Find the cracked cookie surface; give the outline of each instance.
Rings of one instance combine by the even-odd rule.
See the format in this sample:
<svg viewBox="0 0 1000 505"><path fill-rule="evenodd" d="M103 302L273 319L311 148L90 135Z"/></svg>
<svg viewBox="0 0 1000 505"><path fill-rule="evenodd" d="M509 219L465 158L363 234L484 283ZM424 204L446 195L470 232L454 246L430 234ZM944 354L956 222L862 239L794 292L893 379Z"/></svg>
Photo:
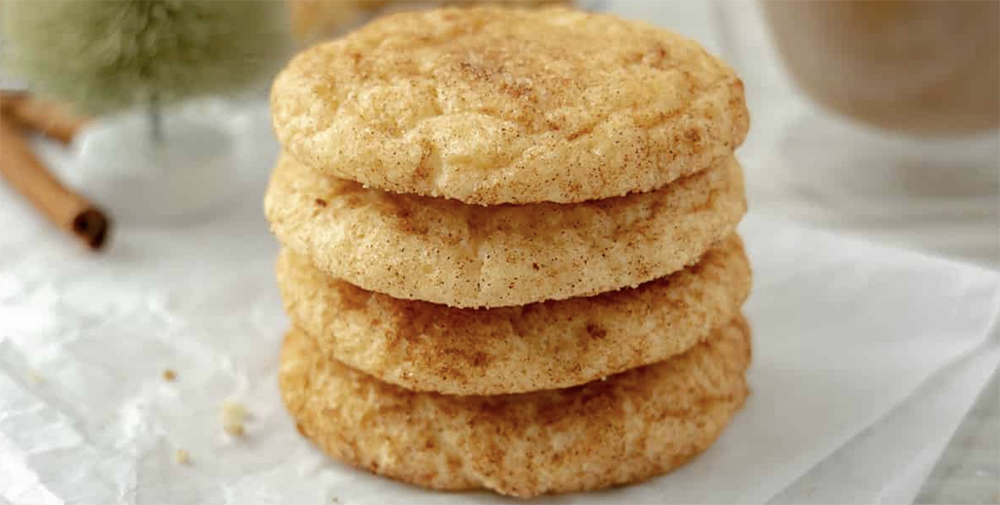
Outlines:
<svg viewBox="0 0 1000 505"><path fill-rule="evenodd" d="M744 376L751 358L750 329L741 315L687 352L665 361L572 388L514 395L456 396L414 392L390 385L324 357L310 336L295 328L286 335L279 372L280 390L300 432L337 460L393 478L436 489L455 490L482 488L520 497L595 489L636 482L671 471L710 446L743 404L749 392Z"/></svg>
<svg viewBox="0 0 1000 505"><path fill-rule="evenodd" d="M271 99L274 128L285 150L302 162L326 173L392 192L451 198L474 204L551 202L571 203L653 190L725 159L744 141L749 122L742 83L732 70L693 41L645 23L559 8L530 11L495 8L467 8L405 13L381 18L341 39L314 47L296 56L274 82Z"/></svg>
<svg viewBox="0 0 1000 505"><path fill-rule="evenodd" d="M309 263L308 259L284 248L277 261L277 279L286 311L294 326L315 337L318 347L328 356L386 382L414 390L463 395L482 395L516 393L575 386L678 355L708 337L711 331L736 317L751 288L751 270L740 239L734 234L703 255L696 265L637 287L594 296L494 309L459 309L425 302L402 300L367 291L323 274Z"/></svg>
<svg viewBox="0 0 1000 505"><path fill-rule="evenodd" d="M651 281L695 263L702 254L733 231L746 210L742 169L733 157L652 192L573 204L546 203L482 207L452 200L384 192L324 174L283 155L274 171L265 199L265 212L279 241L329 275L365 289L408 300L420 300L457 307L499 307L593 295Z"/></svg>

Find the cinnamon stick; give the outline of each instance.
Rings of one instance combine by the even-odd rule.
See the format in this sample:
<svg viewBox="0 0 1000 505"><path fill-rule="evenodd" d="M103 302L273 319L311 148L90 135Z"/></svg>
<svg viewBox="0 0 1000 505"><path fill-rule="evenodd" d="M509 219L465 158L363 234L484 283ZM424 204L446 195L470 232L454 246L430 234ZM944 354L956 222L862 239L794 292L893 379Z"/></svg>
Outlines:
<svg viewBox="0 0 1000 505"><path fill-rule="evenodd" d="M89 120L73 114L64 106L54 102L41 100L23 92L5 92L0 94L0 113L4 114L17 125L23 128L37 131L64 144L70 144L74 136Z"/></svg>
<svg viewBox="0 0 1000 505"><path fill-rule="evenodd" d="M62 185L39 160L25 140L21 131L4 115L0 114L0 175L36 207L53 224L77 237L93 250L98 250L104 245L111 223L105 214L83 197Z"/></svg>

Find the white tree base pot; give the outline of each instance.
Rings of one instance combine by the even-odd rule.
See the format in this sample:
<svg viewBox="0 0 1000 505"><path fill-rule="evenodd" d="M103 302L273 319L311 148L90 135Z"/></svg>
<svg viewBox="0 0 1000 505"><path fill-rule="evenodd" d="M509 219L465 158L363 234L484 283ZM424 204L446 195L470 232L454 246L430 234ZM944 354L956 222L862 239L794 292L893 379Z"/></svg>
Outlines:
<svg viewBox="0 0 1000 505"><path fill-rule="evenodd" d="M153 139L149 118L145 113L131 112L102 119L85 129L74 143L76 154L66 174L67 182L110 211L117 221L145 223L195 220L209 217L210 213L243 192L251 183L242 176L237 146L232 132L221 123L213 123L203 114L201 120L189 112L163 115L162 140Z"/></svg>

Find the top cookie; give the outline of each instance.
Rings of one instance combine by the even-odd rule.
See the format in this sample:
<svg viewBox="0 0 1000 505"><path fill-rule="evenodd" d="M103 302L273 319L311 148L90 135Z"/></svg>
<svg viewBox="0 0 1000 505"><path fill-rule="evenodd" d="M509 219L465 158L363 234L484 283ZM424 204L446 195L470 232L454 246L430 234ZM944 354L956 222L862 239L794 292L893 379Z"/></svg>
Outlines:
<svg viewBox="0 0 1000 505"><path fill-rule="evenodd" d="M730 68L692 41L644 23L559 8L529 11L488 8L468 8L405 13L379 19L340 40L316 46L298 55L276 79L271 97L274 127L286 151L306 165L388 191L451 198L474 204L551 202L570 203L652 190L727 158L744 139L749 123L742 83Z"/></svg>

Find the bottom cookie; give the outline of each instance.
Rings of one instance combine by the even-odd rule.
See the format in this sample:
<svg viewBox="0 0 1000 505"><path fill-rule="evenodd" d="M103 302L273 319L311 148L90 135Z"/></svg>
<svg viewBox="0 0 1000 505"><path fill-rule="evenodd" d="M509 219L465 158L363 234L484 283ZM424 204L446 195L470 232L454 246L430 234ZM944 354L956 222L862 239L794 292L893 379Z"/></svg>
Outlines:
<svg viewBox="0 0 1000 505"><path fill-rule="evenodd" d="M744 373L750 362L750 330L745 320L739 316L702 343L671 359L572 388L498 396L453 396L411 391L380 381L323 356L312 337L294 328L285 337L279 378L282 394L300 432L336 459L373 472L418 485L443 490L489 489L499 493L521 497L596 489L635 482L670 471L710 446L745 400L748 392Z"/></svg>

